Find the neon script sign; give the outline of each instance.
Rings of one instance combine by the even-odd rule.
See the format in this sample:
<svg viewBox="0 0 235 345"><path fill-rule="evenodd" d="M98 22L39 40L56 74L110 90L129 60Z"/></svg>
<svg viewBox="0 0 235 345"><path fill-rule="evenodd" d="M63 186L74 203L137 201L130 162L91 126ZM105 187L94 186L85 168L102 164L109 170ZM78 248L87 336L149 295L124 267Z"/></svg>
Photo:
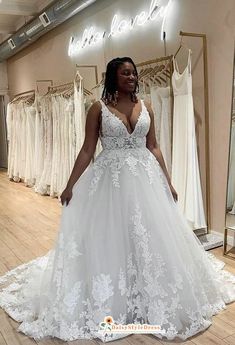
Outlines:
<svg viewBox="0 0 235 345"><path fill-rule="evenodd" d="M78 54L82 50L87 47L95 44L105 38L108 38L119 35L132 30L136 27L145 25L149 21L153 21L162 18L161 31L161 39L163 39L164 27L165 22L167 15L169 11L171 0L165 1L168 3L164 6L159 4L159 0L152 0L149 7L148 11L143 11L138 14L133 18L129 19L124 19L120 20L117 14L115 14L112 20L110 29L107 33L107 31L98 32L93 26L84 30L82 35L80 39L76 39L76 37L71 37L69 43L68 55L71 56Z"/></svg>

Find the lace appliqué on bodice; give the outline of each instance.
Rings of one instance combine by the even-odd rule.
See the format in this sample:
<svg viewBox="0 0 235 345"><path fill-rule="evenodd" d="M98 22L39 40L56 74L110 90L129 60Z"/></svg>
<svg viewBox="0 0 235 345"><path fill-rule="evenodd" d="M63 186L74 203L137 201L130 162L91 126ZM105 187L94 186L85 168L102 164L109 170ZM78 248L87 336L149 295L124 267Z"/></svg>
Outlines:
<svg viewBox="0 0 235 345"><path fill-rule="evenodd" d="M120 188L119 174L121 169L126 165L134 176L138 176L138 170L137 165L141 164L147 172L149 179L149 183L153 183L152 176L153 175L152 168L152 163L157 160L152 153L146 148L146 136L149 130L150 124L150 118L143 101L141 99L142 108L134 129L132 133L129 133L123 121L111 112L101 100L102 110L102 137L100 134L100 139L102 144L103 150L97 157L93 165L93 178L92 178L89 190L89 195L92 195L96 191L98 182L101 178L106 170L110 169L112 178L113 186L119 188Z"/></svg>

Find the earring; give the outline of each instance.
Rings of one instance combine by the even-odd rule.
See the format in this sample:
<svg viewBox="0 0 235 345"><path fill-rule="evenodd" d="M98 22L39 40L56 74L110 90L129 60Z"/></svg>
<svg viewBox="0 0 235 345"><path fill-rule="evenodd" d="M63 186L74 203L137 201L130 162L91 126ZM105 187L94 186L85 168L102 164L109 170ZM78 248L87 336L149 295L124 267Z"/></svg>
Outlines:
<svg viewBox="0 0 235 345"><path fill-rule="evenodd" d="M115 91L113 98L114 98L113 103L114 106L116 106L118 102L118 98L119 94L118 91Z"/></svg>
<svg viewBox="0 0 235 345"><path fill-rule="evenodd" d="M137 103L138 101L137 97L135 92L132 92L131 94L131 98L132 102Z"/></svg>
<svg viewBox="0 0 235 345"><path fill-rule="evenodd" d="M107 104L112 102L112 96L109 92L107 95Z"/></svg>

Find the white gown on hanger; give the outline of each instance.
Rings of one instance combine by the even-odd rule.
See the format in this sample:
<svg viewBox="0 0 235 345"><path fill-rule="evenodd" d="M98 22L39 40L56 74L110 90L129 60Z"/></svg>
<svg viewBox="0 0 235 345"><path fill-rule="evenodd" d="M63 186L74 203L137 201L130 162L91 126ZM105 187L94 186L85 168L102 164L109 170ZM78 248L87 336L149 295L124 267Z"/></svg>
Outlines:
<svg viewBox="0 0 235 345"><path fill-rule="evenodd" d="M9 179L13 179L14 162L15 142L16 135L15 134L15 125L14 116L15 110L14 112L15 105L11 103L8 103L7 108L6 122L7 128L8 151L8 163L7 174L9 178Z"/></svg>
<svg viewBox="0 0 235 345"><path fill-rule="evenodd" d="M35 182L35 168L34 164L35 158L35 126L36 110L34 102L32 105L25 106L25 114L24 114L26 118L26 140L25 145L26 143L25 158L25 168L24 181L27 186L32 187L34 186Z"/></svg>
<svg viewBox="0 0 235 345"><path fill-rule="evenodd" d="M183 73L180 75L176 60L173 58L174 71L172 77L172 83L174 95L173 131L172 164L172 183L178 194L178 203L192 229L207 228L205 217L202 194L197 149L195 129L194 113L192 93L191 57L191 50L189 50L188 63Z"/></svg>
<svg viewBox="0 0 235 345"><path fill-rule="evenodd" d="M20 266L1 277L0 282L6 287L0 291L0 304L13 318L21 323L18 330L36 339L48 336L53 336L65 340L100 338L104 342L127 336L127 333L101 335L99 325L109 314L116 324L145 323L161 326L163 334L153 333L157 337L171 339L177 337L185 339L209 327L212 322L211 316L226 308L225 304L235 300L235 276L222 269L224 263L205 251L196 236L188 225L173 198L165 176L156 158L146 147L146 138L150 125L150 116L142 100L142 109L133 132L129 133L124 123L102 103L102 133L101 140L103 149L93 163L89 165L73 187L73 196L68 206L63 205L59 232L54 248L42 257Z"/></svg>
<svg viewBox="0 0 235 345"><path fill-rule="evenodd" d="M159 143L160 147L166 166L169 175L171 175L171 110L171 106L170 87L159 87L155 86L150 88L151 100L151 104L154 112L155 118L155 131L158 143Z"/></svg>
<svg viewBox="0 0 235 345"><path fill-rule="evenodd" d="M74 100L75 114L74 112L75 120L74 119L75 123L76 143L76 158L83 144L85 136L85 124L86 120L85 109L84 99L83 88L83 79L77 71L79 78L78 87L75 81L74 82Z"/></svg>
<svg viewBox="0 0 235 345"><path fill-rule="evenodd" d="M48 95L40 98L40 112L41 122L43 134L43 139L41 142L42 147L40 151L43 153L43 162L41 172L41 176L39 176L37 180L37 184L35 188L36 192L37 192L43 195L49 195L50 193L51 174L52 168L52 146L53 142L52 119L52 106L51 97L52 96ZM38 157L39 161L41 159Z"/></svg>

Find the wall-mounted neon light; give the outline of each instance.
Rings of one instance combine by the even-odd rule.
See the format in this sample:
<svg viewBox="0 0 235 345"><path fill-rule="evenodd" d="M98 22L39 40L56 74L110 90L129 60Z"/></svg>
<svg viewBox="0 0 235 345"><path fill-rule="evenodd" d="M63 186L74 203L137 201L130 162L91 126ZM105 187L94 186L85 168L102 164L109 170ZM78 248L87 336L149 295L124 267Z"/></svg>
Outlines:
<svg viewBox="0 0 235 345"><path fill-rule="evenodd" d="M110 29L107 33L107 31L98 32L92 25L90 28L84 30L82 35L80 39L76 39L75 37L71 37L69 43L68 55L71 56L79 53L83 49L88 46L93 45L102 40L106 37L111 38L109 37L117 36L126 32L133 30L137 26L141 26L145 25L149 21L153 21L162 18L161 31L161 39L163 39L164 30L164 26L167 15L169 11L171 0L166 0L166 5L159 5L159 0L152 0L149 7L148 11L143 11L138 14L133 18L129 19L124 19L120 20L117 14L115 14L112 20Z"/></svg>

